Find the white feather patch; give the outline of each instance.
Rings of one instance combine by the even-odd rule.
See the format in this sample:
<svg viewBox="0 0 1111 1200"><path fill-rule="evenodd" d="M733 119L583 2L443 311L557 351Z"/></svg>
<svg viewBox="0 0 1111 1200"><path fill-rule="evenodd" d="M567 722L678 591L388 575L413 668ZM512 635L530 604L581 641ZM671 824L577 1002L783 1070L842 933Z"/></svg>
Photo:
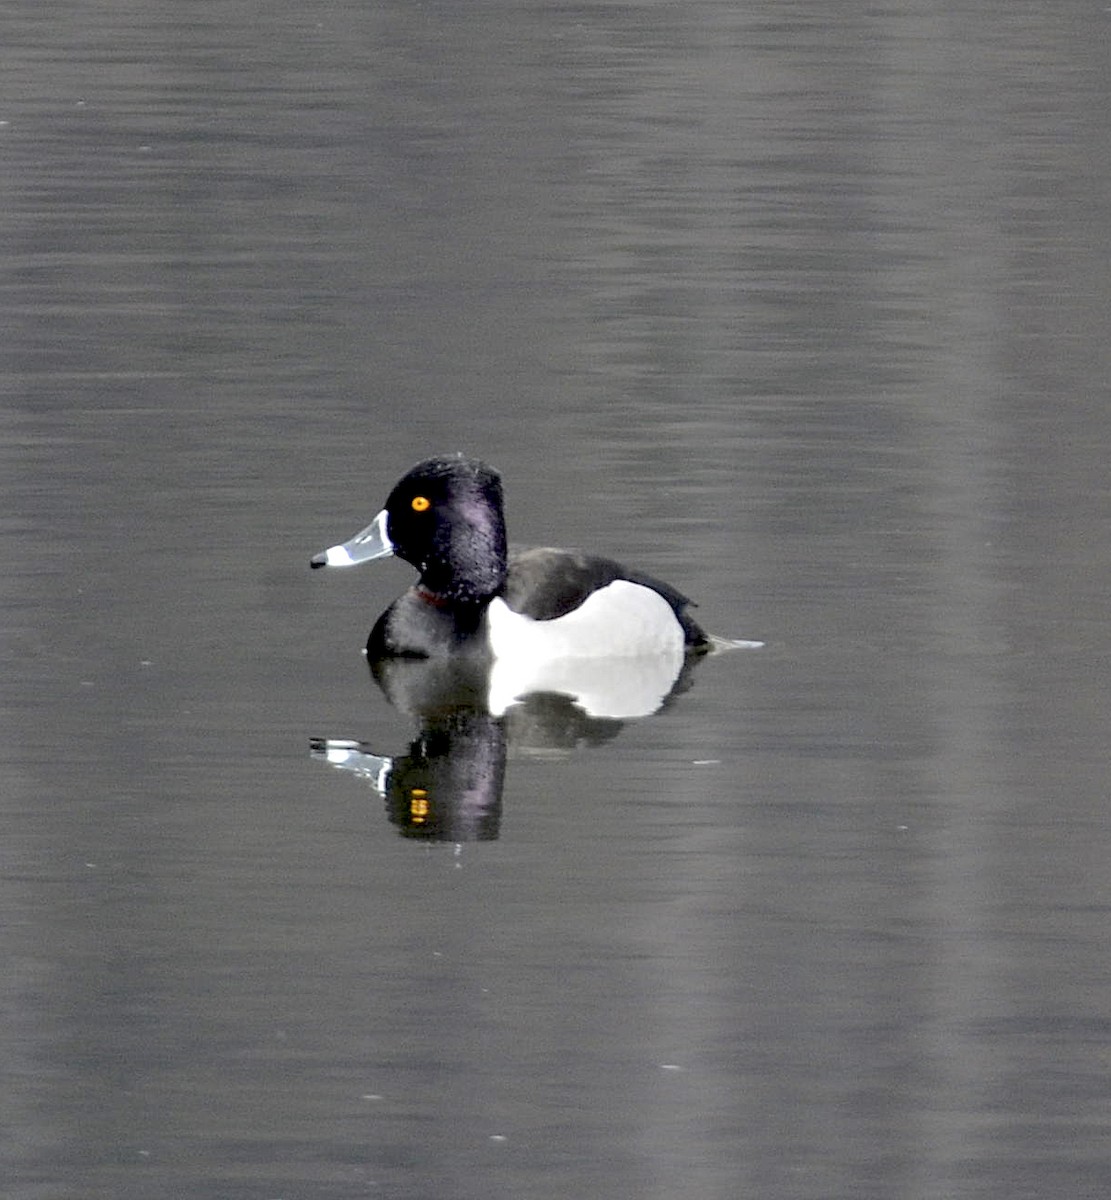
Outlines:
<svg viewBox="0 0 1111 1200"><path fill-rule="evenodd" d="M653 589L625 580L617 580L591 594L584 603L566 615L547 621L536 620L512 611L502 599L493 599L488 609L489 644L496 658L519 656L607 658L683 652L684 640L682 628L669 603Z"/></svg>
<svg viewBox="0 0 1111 1200"><path fill-rule="evenodd" d="M620 579L595 592L575 611L550 621L539 621L512 611L500 598L491 602L487 614L489 642L494 658L488 702L491 712L498 716L517 699L532 692L549 691L573 697L591 715L624 718L646 715L656 710L670 690L683 665L685 651L683 630L668 602L652 589Z"/></svg>

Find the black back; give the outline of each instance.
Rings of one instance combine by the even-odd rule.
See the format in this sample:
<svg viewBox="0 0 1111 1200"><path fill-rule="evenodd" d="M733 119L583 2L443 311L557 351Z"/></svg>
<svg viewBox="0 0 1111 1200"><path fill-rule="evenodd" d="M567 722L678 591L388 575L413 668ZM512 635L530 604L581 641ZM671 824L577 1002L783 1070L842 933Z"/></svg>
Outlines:
<svg viewBox="0 0 1111 1200"><path fill-rule="evenodd" d="M618 580L625 580L654 590L668 602L683 628L687 646L694 648L709 645L709 638L686 611L694 605L683 593L646 573L629 569L612 559L561 549L542 547L515 551L510 555L508 576L502 596L512 610L536 620L552 620L575 610L594 592Z"/></svg>

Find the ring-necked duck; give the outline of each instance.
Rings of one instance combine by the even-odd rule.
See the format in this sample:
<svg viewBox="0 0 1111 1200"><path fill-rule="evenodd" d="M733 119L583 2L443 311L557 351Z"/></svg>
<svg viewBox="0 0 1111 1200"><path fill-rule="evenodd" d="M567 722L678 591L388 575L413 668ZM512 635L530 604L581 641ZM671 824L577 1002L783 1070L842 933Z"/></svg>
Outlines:
<svg viewBox="0 0 1111 1200"><path fill-rule="evenodd" d="M477 649L500 661L632 658L661 655L674 661L710 650L714 641L690 618L688 598L665 583L609 559L549 547L507 552L501 479L492 468L479 461L459 455L433 458L418 464L401 479L372 523L348 542L328 549L310 560L313 567L348 566L394 554L420 571L419 581L387 609L373 627L366 649L372 658L390 655L436 656Z"/></svg>

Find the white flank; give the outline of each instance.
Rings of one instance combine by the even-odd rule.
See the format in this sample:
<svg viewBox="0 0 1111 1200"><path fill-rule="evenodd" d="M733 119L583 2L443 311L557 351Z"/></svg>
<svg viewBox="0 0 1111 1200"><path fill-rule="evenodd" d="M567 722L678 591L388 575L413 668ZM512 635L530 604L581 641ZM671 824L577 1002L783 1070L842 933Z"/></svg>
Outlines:
<svg viewBox="0 0 1111 1200"><path fill-rule="evenodd" d="M488 701L491 713L498 715L525 694L547 691L571 696L589 715L619 719L647 715L657 710L679 675L685 656L683 632L668 602L652 589L622 579L602 588L573 612L551 621L538 621L514 612L499 598L488 607L488 634L494 658Z"/></svg>

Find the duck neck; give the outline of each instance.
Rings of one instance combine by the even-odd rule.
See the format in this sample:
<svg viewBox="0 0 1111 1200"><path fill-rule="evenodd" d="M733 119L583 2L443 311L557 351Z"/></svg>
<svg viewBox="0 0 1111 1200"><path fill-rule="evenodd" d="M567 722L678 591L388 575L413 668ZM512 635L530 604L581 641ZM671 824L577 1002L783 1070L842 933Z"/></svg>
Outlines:
<svg viewBox="0 0 1111 1200"><path fill-rule="evenodd" d="M447 544L437 546L437 553L422 566L419 591L439 606L482 605L501 592L506 582L507 562L506 540L503 523L482 512L480 517L456 524L446 531Z"/></svg>

